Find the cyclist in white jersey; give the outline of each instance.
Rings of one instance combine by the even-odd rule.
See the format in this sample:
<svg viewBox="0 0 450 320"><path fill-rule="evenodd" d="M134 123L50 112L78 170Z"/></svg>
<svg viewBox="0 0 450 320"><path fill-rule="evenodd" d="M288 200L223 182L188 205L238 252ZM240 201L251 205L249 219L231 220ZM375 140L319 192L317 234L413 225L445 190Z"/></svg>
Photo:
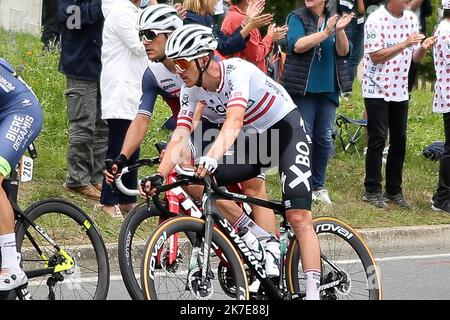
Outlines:
<svg viewBox="0 0 450 320"><path fill-rule="evenodd" d="M176 30L169 38L166 45L166 56L174 60L177 70L184 83L180 95L181 107L176 128L165 154L170 155L182 143L186 143L193 129L194 108L197 102L203 102L203 116L212 122L221 124L221 131L209 150L197 160L197 175L203 176L214 172L219 185L237 182L254 177L264 169L264 164L259 161L241 164L237 163L219 166L218 163L230 148L239 147L234 145L239 134L243 132L258 135L268 133L266 145L258 144L258 148L268 147L276 143L280 146L277 153L279 170L282 186L283 202L286 208L286 214L300 244L303 270L306 276L306 299L319 299L320 273L320 252L318 239L312 224L311 203L310 137L306 134L305 125L296 106L283 87L276 83L251 63L235 58L220 62L213 61L212 56L217 44L210 28L198 25L188 25ZM176 157L164 156L156 175L146 178L141 185L145 193L153 195L154 191L153 186L163 183L164 178L177 162ZM248 149L244 149L244 159L249 160ZM274 141L273 136L278 134L279 138Z"/></svg>
<svg viewBox="0 0 450 320"><path fill-rule="evenodd" d="M180 106L180 90L183 83L175 70L175 65L171 59L166 59L164 50L168 35L178 28L182 26L182 21L173 7L162 4L148 6L140 15L138 25L140 36L145 46L150 63L148 68L143 75L142 88L143 93L138 113L127 132L120 156L113 161L113 166L104 171L106 181L110 184L123 167L127 165L130 157L144 141L152 115L157 96L161 95L171 108L174 117L177 118ZM256 237L267 240L271 237L270 233L276 233L276 220L274 214L271 210L262 207L252 206L253 215L256 225L236 206L228 207L226 211L240 210L234 220L241 225L251 224ZM265 183L264 179L251 177L248 181L242 181L241 186L244 194L249 196L267 199ZM185 163L191 163L191 148L186 148L183 153ZM191 188L188 192L195 196L195 188Z"/></svg>

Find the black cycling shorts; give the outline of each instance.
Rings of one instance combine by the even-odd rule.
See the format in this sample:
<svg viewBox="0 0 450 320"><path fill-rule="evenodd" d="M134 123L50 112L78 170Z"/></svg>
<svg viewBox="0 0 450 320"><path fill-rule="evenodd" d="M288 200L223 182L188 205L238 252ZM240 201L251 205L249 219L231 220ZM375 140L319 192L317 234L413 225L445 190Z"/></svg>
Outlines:
<svg viewBox="0 0 450 320"><path fill-rule="evenodd" d="M277 166L281 181L283 202L287 210L292 209L300 209L311 210L312 194L311 150L311 140L306 131L305 125L298 110L296 108L263 133L259 134L255 132L241 132L233 146L219 162L219 165L214 175L219 185L229 185L248 180L257 176L271 168ZM195 149L195 159L206 154L220 131L221 126L203 119L194 132L191 138Z"/></svg>

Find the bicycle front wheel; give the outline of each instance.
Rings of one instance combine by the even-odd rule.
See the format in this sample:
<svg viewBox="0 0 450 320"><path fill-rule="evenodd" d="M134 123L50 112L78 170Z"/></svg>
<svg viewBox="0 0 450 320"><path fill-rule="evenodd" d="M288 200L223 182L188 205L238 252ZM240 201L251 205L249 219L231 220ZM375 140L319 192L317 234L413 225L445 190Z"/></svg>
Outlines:
<svg viewBox="0 0 450 320"><path fill-rule="evenodd" d="M63 200L51 199L35 203L26 213L27 217L32 221L54 241L53 245L24 220L17 227L17 247L21 255L21 264L29 279L29 290L33 299L68 300L97 300L106 299L108 293L110 272L107 251L101 236L93 222L81 209L70 203ZM67 260L74 262L70 266L66 264ZM55 245L60 248L59 252L55 247Z"/></svg>
<svg viewBox="0 0 450 320"><path fill-rule="evenodd" d="M248 299L249 295L246 275L238 253L228 238L218 229L214 228L212 238L212 247L214 251L210 256L210 268L206 272L206 278L204 283L200 283L202 276L202 266L196 258L192 259L199 250L204 238L205 221L191 217L175 217L160 225L149 239L147 243L141 269L141 279L143 292L146 299L157 300L201 300ZM169 262L168 254L173 247L169 244L172 235L177 235L178 240L174 243L178 247L175 261Z"/></svg>
<svg viewBox="0 0 450 320"><path fill-rule="evenodd" d="M118 257L120 270L124 284L130 296L134 300L144 300L140 284L140 267L145 245L148 238L153 232L159 223L161 213L152 203L149 207L144 203L134 208L127 216L121 227L118 244Z"/></svg>
<svg viewBox="0 0 450 320"><path fill-rule="evenodd" d="M382 298L381 283L378 268L370 251L364 241L355 230L346 224L336 219L327 217L319 218L313 220L314 226L320 242L322 275L321 284L321 300L378 300ZM294 236L287 253L287 257L286 270L289 290L294 294L304 293L306 285L300 259L300 248Z"/></svg>

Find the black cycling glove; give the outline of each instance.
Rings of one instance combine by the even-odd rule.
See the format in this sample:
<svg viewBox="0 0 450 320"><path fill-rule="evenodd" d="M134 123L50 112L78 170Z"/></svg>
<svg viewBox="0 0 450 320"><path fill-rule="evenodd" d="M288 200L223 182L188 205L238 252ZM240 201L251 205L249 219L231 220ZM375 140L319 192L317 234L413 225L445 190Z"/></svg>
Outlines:
<svg viewBox="0 0 450 320"><path fill-rule="evenodd" d="M141 187L145 192L145 186L147 182L150 182L151 184L151 189L155 188L153 187L158 187L163 185L164 183L164 178L163 176L159 174L154 174L156 175L148 176L146 177L141 180Z"/></svg>
<svg viewBox="0 0 450 320"><path fill-rule="evenodd" d="M104 169L111 173L112 167L114 165L118 166L117 167L117 173L120 173L123 168L127 166L128 166L128 160L124 154L120 154L117 158L113 160L111 159L105 159L104 165Z"/></svg>

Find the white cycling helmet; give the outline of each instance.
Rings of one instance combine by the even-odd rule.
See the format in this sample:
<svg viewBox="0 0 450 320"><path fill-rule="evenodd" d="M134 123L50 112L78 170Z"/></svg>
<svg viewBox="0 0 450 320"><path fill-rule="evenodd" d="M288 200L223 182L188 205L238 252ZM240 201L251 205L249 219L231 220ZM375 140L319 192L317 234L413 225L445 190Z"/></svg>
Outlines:
<svg viewBox="0 0 450 320"><path fill-rule="evenodd" d="M218 43L212 32L211 28L196 24L188 24L174 31L167 40L165 49L167 58L174 59L178 59L182 58L191 61L195 59L209 54L218 47Z"/></svg>
<svg viewBox="0 0 450 320"><path fill-rule="evenodd" d="M139 31L146 30L151 30L160 31L160 33L169 33L173 31L182 26L183 26L183 22L179 16L175 8L171 6L164 4L157 4L155 5L151 5L142 11L139 17L138 24Z"/></svg>

